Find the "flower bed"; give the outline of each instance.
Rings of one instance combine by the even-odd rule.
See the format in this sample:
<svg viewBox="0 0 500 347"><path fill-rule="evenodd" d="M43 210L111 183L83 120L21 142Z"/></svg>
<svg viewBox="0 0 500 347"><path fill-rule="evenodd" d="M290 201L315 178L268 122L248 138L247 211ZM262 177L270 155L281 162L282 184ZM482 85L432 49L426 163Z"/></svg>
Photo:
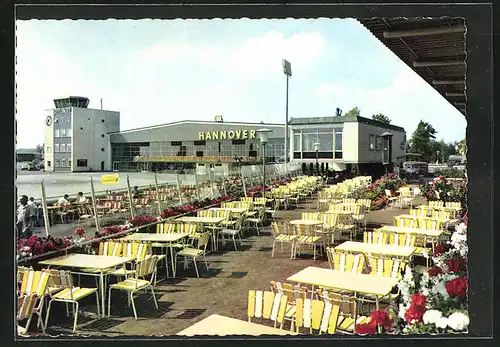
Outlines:
<svg viewBox="0 0 500 347"><path fill-rule="evenodd" d="M421 186L421 190L424 197L429 201L437 201L439 200L445 202L461 202L464 207L466 203L467 179L457 181L448 179L442 176L441 176L429 184L425 184Z"/></svg>
<svg viewBox="0 0 500 347"><path fill-rule="evenodd" d="M383 208L387 206L388 200L384 190L390 190L393 196L397 196L398 194L397 190L405 185L405 181L395 176L394 174L390 173L390 174L382 176L377 180L366 188L361 193L361 197L369 199L372 201L371 208L373 210L378 210Z"/></svg>
<svg viewBox="0 0 500 347"><path fill-rule="evenodd" d="M448 243L437 245L431 257L435 265L423 274L412 271L408 266L403 279L398 285L401 292L401 300L399 304L398 325L403 333L419 334L432 333L465 332L469 323L467 299L467 260L468 248L466 240L467 226L462 222L456 229Z"/></svg>

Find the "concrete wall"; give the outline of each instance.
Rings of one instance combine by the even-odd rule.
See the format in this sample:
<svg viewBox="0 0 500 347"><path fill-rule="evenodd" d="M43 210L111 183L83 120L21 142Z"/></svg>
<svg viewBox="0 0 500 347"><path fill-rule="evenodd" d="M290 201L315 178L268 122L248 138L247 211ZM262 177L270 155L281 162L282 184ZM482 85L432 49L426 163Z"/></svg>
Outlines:
<svg viewBox="0 0 500 347"><path fill-rule="evenodd" d="M342 149L343 153L343 157L342 160L336 160L344 163L357 163L359 158L358 157L358 147L359 149L358 140L359 123L355 122L347 122L344 123L342 140L343 138L343 145Z"/></svg>
<svg viewBox="0 0 500 347"><path fill-rule="evenodd" d="M72 171L101 171L101 162L104 162L104 170L108 171L112 169L109 139L108 133L118 131L119 129L119 112L93 109L77 108L73 108L72 137ZM87 166L83 166L79 167L77 164L79 159L87 159Z"/></svg>

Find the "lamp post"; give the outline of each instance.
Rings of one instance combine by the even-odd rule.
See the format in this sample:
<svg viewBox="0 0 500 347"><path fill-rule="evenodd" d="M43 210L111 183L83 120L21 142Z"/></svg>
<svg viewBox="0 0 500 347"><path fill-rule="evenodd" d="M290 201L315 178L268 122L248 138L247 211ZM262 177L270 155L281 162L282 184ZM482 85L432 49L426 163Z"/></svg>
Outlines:
<svg viewBox="0 0 500 347"><path fill-rule="evenodd" d="M289 83L289 78L292 76L291 65L286 59L282 59L282 63L283 71L286 76L286 107L285 128L285 143L284 147L285 155L285 177L288 172L288 150L287 152L288 146L288 105Z"/></svg>
<svg viewBox="0 0 500 347"><path fill-rule="evenodd" d="M314 147L316 155L316 174L319 175L319 167L318 154L320 143L316 142L315 144L314 142Z"/></svg>
<svg viewBox="0 0 500 347"><path fill-rule="evenodd" d="M268 141L268 136L270 132L273 132L271 130L267 129L260 129L256 131L259 135L260 140L262 147L262 153L263 173L263 184L264 190L266 185L265 168L266 165L265 160L265 148Z"/></svg>

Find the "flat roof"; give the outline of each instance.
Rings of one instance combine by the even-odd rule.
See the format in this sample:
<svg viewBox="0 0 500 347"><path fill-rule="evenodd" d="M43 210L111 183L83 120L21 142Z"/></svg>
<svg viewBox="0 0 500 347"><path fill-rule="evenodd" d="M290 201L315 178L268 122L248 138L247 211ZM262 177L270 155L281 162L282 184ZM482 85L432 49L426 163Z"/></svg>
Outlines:
<svg viewBox="0 0 500 347"><path fill-rule="evenodd" d="M111 135L139 131L156 129L158 128L172 126L182 124L217 124L222 125L220 124L227 125L249 125L254 126L259 125L263 126L284 127L284 124L269 123L265 123L235 122L228 122L224 121L224 122L211 121L189 120L183 120L181 121L161 124L152 126L142 127L132 129L122 130L117 132L113 132L109 133Z"/></svg>
<svg viewBox="0 0 500 347"><path fill-rule="evenodd" d="M404 128L388 123L386 123L371 119L358 116L331 116L327 117L318 117L296 118L291 118L289 122L290 125L297 125L320 124L330 124L350 122L355 122L377 126L382 128L395 130L405 132Z"/></svg>

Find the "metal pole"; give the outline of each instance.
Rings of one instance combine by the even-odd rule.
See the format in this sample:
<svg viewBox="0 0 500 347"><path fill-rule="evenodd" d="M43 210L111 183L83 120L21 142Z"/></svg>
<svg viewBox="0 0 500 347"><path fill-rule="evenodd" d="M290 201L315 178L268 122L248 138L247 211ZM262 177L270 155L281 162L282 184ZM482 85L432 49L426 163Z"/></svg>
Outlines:
<svg viewBox="0 0 500 347"><path fill-rule="evenodd" d="M181 184L178 172L176 174L177 181L177 185L178 189L179 199L180 205L183 205L182 192L181 188Z"/></svg>
<svg viewBox="0 0 500 347"><path fill-rule="evenodd" d="M246 190L245 177L244 177L242 168L240 165L240 172L243 188L244 196L246 196L247 192Z"/></svg>
<svg viewBox="0 0 500 347"><path fill-rule="evenodd" d="M263 143L263 153L262 157L263 169L263 187L265 191L266 182L265 177L266 179L265 174L265 164L266 166L265 159L265 149L266 145L267 144Z"/></svg>
<svg viewBox="0 0 500 347"><path fill-rule="evenodd" d="M131 217L134 218L135 216L135 206L133 201L131 189L130 184L129 177L127 174L127 187L129 199L130 207Z"/></svg>
<svg viewBox="0 0 500 347"><path fill-rule="evenodd" d="M224 196L227 196L226 184L225 171L224 169L222 172L222 181Z"/></svg>
<svg viewBox="0 0 500 347"><path fill-rule="evenodd" d="M47 206L46 199L45 189L43 181L43 179L42 178L41 183L42 203L44 219L44 224L46 236L48 237L50 232L50 223L49 219Z"/></svg>
<svg viewBox="0 0 500 347"><path fill-rule="evenodd" d="M196 171L195 171L194 175L195 179L196 191L198 201L201 201L199 187L198 183L198 179Z"/></svg>
<svg viewBox="0 0 500 347"><path fill-rule="evenodd" d="M288 150L287 152L288 146L288 106L289 86L289 77L290 76L286 75L286 108L285 127L285 148L284 146L285 152L285 158L284 156L285 162L285 173L289 172L288 171L287 169L288 157Z"/></svg>
<svg viewBox="0 0 500 347"><path fill-rule="evenodd" d="M157 176L155 173L154 177L155 181L156 197L157 202L158 206L158 212L160 216L162 214L162 210L159 191L158 185Z"/></svg>
<svg viewBox="0 0 500 347"><path fill-rule="evenodd" d="M91 175L90 179L91 187L92 201L94 212L94 217L96 225L96 230L99 231L100 229L99 224L99 220L97 210L97 204L95 194L94 186L93 182L93 178Z"/></svg>
<svg viewBox="0 0 500 347"><path fill-rule="evenodd" d="M215 197L213 187L213 185L211 172L211 168L209 165L208 172L209 176L210 188L212 196L212 199L216 198Z"/></svg>

